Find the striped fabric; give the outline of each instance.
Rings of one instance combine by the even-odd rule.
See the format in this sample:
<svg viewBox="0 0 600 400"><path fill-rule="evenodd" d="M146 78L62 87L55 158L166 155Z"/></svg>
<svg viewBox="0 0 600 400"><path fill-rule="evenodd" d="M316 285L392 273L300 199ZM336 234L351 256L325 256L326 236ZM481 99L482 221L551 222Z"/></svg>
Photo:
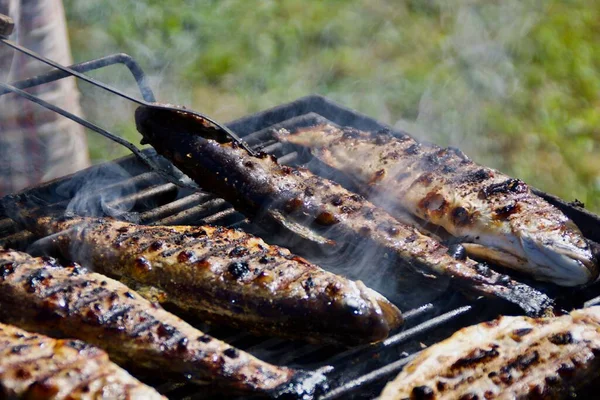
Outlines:
<svg viewBox="0 0 600 400"><path fill-rule="evenodd" d="M76 171L89 165L89 160L85 133L82 127L40 106L11 94L0 96L0 196L8 194ZM10 39L63 65L72 64L62 0L0 0L0 13L11 16L15 20L16 28ZM0 81L9 82L24 79L48 71L49 67L41 63L0 44ZM69 78L30 89L29 91L49 102L80 115L79 96L74 80Z"/></svg>

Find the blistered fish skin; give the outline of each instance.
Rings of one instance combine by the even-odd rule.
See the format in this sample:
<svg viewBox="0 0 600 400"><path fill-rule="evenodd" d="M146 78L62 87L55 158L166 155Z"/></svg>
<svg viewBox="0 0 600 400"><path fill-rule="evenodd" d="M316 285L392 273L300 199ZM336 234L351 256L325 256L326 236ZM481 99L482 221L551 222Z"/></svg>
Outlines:
<svg viewBox="0 0 600 400"><path fill-rule="evenodd" d="M533 319L526 317L503 317L459 330L449 338L426 349L404 368L397 378L388 384L379 398L383 400L416 399L554 399L573 398L573 394L600 377L600 307L591 307L558 317ZM578 397L587 398L582 392Z"/></svg>
<svg viewBox="0 0 600 400"><path fill-rule="evenodd" d="M136 111L136 122L139 130L147 141L162 155L168 158L180 169L204 188L221 196L243 212L261 222L266 219L292 227L300 225L305 229L296 233L302 236L307 230L323 236L325 242L343 238L371 241L396 255L414 270L448 276L460 287L475 294L501 298L514 303L533 315L544 314L552 303L547 296L527 286L518 283L470 260L455 259L449 255L446 247L409 225L400 222L382 209L377 207L358 194L352 193L336 183L318 176L303 168L294 168L278 164L275 158L266 154L252 155L234 142L220 142L202 137L216 137L214 130L205 121L178 114L140 107Z"/></svg>
<svg viewBox="0 0 600 400"><path fill-rule="evenodd" d="M598 275L598 265L587 241L573 222L554 206L532 192L527 184L488 167L477 165L457 149L419 143L408 135L397 137L384 130L373 134L350 128L340 128L328 124L301 129L292 134L284 130L278 133L279 139L309 148L314 155L328 165L346 174L366 193L388 205L401 208L429 223L442 227L452 235L461 239L470 255L533 275L537 279L565 286L574 286L592 282Z"/></svg>
<svg viewBox="0 0 600 400"><path fill-rule="evenodd" d="M259 238L237 230L220 227L162 226L143 226L108 218L92 218L74 217L57 219L47 216L38 218L32 226L35 231L44 235L60 233L55 239L67 255L99 271L115 277L132 286L153 287L163 292L165 302L169 302L204 320L213 320L256 332L318 342L330 342L348 345L375 342L385 338L403 322L400 311L382 296L360 282L355 282L326 271L281 247L269 245Z"/></svg>
<svg viewBox="0 0 600 400"><path fill-rule="evenodd" d="M58 340L0 323L0 399L58 399L63 398L74 399L96 399L167 400L153 389L143 384L109 360L108 356L104 351L77 340Z"/></svg>
<svg viewBox="0 0 600 400"><path fill-rule="evenodd" d="M24 329L54 336L75 338L86 341L105 350L115 362L161 375L185 376L195 382L209 382L228 390L267 394L275 391L286 390L300 376L297 371L288 368L271 365L206 334L147 300L123 284L100 274L88 272L77 264L62 267L54 259L47 257L33 257L25 253L12 250L0 250L0 320Z"/></svg>

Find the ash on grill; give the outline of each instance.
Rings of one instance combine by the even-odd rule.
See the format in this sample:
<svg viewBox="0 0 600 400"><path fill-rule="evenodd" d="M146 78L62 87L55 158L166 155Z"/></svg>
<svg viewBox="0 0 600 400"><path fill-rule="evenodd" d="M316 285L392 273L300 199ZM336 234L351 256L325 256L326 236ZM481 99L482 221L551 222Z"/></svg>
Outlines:
<svg viewBox="0 0 600 400"><path fill-rule="evenodd" d="M199 321L190 321L215 336L268 362L306 369L320 369L327 372L330 382L330 390L322 395L322 399L345 398L371 398L379 394L384 384L391 378L424 347L447 337L459 328L493 318L500 314L519 313L507 305L481 299L467 299L453 288L439 285L416 275L411 275L395 287L383 287L381 280L369 282L368 275L360 274L359 278L372 288L381 292L404 311L406 322L401 331L379 344L346 350L330 346L308 344L272 338L255 337L243 332L214 326L205 326ZM208 193L196 192L172 184L131 155L110 164L99 165L65 178L36 187L20 194L19 198L34 206L70 207L72 211L97 215L111 215L123 218L131 218L142 224L167 225L184 224L189 225L210 224L241 228L262 237L271 243L290 244L279 232L265 232L249 222L226 202ZM310 96L230 123L228 127L240 136L252 147L276 155L282 164L318 166L318 172L345 185L349 183L315 163L308 154L299 154L273 139L272 132L281 127L291 130L320 123L329 122L373 131L388 128L376 121L338 105L320 96ZM35 252L45 240L36 242L32 234L19 228L6 209L0 207L0 245ZM567 214L590 240L600 243L600 219L577 205L567 203L551 195L535 191ZM564 309L600 304L600 287L596 283L584 289L569 290L534 284L551 294ZM157 388L170 398L212 398L220 395L191 384L166 382ZM327 268L337 268L339 273L357 279L351 265L340 266L340 260L311 247L297 248L292 244L293 250ZM176 174L181 174L152 150L145 150L145 155L155 164ZM106 180L95 190L80 190L96 177ZM421 289L415 295L415 284Z"/></svg>

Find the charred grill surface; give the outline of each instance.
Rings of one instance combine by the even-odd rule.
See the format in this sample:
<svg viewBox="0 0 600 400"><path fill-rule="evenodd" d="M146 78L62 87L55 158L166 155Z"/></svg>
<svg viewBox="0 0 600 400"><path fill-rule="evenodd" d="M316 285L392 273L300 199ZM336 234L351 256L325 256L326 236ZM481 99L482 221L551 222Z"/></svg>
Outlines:
<svg viewBox="0 0 600 400"><path fill-rule="evenodd" d="M504 299L517 305L531 315L542 315L552 304L547 296L471 260L456 259L450 256L447 248L436 241L420 233L413 227L400 222L362 197L345 189L338 184L313 174L308 170L280 165L274 157L263 154L254 157L234 143L220 143L203 137L217 137L213 129L204 121L169 112L140 108L135 112L138 129L153 147L204 188L221 196L257 221L284 225L300 235L309 238L323 238L322 243L343 242L347 240L368 240L397 255L414 270L450 276L457 286L477 294Z"/></svg>
<svg viewBox="0 0 600 400"><path fill-rule="evenodd" d="M400 325L402 318L399 310L382 296L358 282L351 281L326 271L280 247L269 245L262 240L239 230L208 226L197 227L183 226L142 226L107 218L59 218L42 217L34 220L34 230L44 236L61 232L55 239L69 258L121 280L143 293L154 294L155 300L169 302L203 320L214 320L257 332L318 342L330 342L348 344L367 343L384 339L390 331Z"/></svg>
<svg viewBox="0 0 600 400"><path fill-rule="evenodd" d="M348 127L340 128L330 125L317 125L291 134L283 129L277 134L280 139L307 147L324 163L348 175L360 188L363 194L371 196L377 202L390 208L401 208L435 226L440 226L461 241L470 255L530 274L539 279L565 286L573 286L592 282L598 275L598 266L589 244L578 228L563 212L532 192L528 185L490 168L478 165L457 149L419 143L408 135L394 136L385 130L371 133Z"/></svg>
<svg viewBox="0 0 600 400"><path fill-rule="evenodd" d="M577 310L568 315L551 318L533 319L525 317L504 317L460 330L449 338L425 350L413 361L407 365L394 381L388 384L380 398L384 400L401 399L551 399L572 398L574 393L600 376L600 306L586 309Z"/></svg>
<svg viewBox="0 0 600 400"><path fill-rule="evenodd" d="M0 324L0 398L17 399L55 399L59 398L78 399L166 399L153 389L141 383L109 360L108 355L103 351L78 340L58 340L25 331L9 325Z"/></svg>
<svg viewBox="0 0 600 400"><path fill-rule="evenodd" d="M227 389L267 394L294 388L295 371L263 362L200 331L155 304L151 303L126 286L102 275L88 272L77 264L61 267L54 259L32 257L24 253L10 250L0 250L0 320L28 330L84 340L106 350L115 362L136 368L143 368L160 375L174 374L198 382L210 382Z"/></svg>

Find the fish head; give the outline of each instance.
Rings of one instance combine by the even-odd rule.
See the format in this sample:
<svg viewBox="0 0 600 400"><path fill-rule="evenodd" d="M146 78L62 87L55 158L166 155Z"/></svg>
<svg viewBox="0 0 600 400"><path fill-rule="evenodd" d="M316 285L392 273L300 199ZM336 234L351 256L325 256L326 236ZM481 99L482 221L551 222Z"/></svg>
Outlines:
<svg viewBox="0 0 600 400"><path fill-rule="evenodd" d="M547 219L534 214L528 223L520 223L518 228L520 245L527 260L551 281L564 286L575 286L585 284L590 282L598 277L598 265L590 245L576 225L564 216L560 221Z"/></svg>
<svg viewBox="0 0 600 400"><path fill-rule="evenodd" d="M476 244L465 244L468 253L474 257L488 260L509 268L520 270L540 280L549 281L562 286L576 286L589 283L598 277L598 261L593 252L590 244L575 224L563 214L557 210L547 210L542 213L522 207L522 211L501 223L486 225L500 228L477 236Z"/></svg>

